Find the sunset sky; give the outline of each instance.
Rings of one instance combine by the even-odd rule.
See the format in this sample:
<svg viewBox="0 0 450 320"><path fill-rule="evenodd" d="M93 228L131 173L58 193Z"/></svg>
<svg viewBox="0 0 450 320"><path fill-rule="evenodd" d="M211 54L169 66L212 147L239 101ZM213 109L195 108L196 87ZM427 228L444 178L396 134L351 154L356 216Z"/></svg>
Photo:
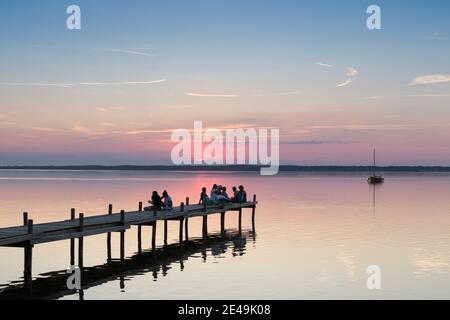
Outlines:
<svg viewBox="0 0 450 320"><path fill-rule="evenodd" d="M89 164L170 164L170 151L174 144L169 140L172 130L183 128L192 129L195 120L202 120L205 127L218 128L251 127L280 127L282 164L317 165L370 165L372 148L377 148L380 165L450 165L450 2L445 0L413 1L368 1L354 0L336 1L262 0L194 1L142 0L50 1L0 0L0 165ZM82 29L70 31L66 27L66 7L71 4L80 5L82 14ZM382 15L382 30L368 31L366 10L369 4L379 4Z"/></svg>

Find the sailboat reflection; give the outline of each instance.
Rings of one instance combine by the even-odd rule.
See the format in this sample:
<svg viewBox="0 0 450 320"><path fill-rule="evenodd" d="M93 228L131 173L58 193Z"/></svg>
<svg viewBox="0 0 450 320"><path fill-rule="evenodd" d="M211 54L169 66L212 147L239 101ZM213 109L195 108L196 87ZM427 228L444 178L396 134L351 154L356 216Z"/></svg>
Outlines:
<svg viewBox="0 0 450 320"><path fill-rule="evenodd" d="M176 244L165 246L154 250L144 251L137 253L123 261L117 260L112 260L102 265L91 267L84 267L82 273L82 290L78 290L79 299L84 300L84 290L110 282L119 280L120 289L124 291L126 282L139 275L152 274L154 281L158 281L158 275L167 276L174 265L179 265L182 272L187 261L200 253L203 260L207 260L208 256L219 256L231 249L232 256L241 256L245 254L247 241L256 242L256 235L253 230L243 230L239 232L227 231L226 233L210 234L207 239L201 238L191 239L182 245ZM73 294L77 291L68 289L66 284L69 274L64 270L40 274L33 282L33 294L30 298L21 280L5 285L0 285L0 300L17 299L56 299Z"/></svg>

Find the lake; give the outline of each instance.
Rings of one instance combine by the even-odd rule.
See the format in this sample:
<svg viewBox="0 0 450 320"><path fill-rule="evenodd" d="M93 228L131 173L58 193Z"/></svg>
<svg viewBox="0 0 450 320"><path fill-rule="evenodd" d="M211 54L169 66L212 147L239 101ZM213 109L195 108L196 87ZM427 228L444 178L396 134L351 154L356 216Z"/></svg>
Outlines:
<svg viewBox="0 0 450 320"><path fill-rule="evenodd" d="M243 184L249 196L256 194L259 201L254 231L251 222L251 210L244 209L242 234L238 233L238 215L233 211L226 215L227 236L220 237L220 215L212 216L208 221L209 240L202 241L202 218L191 219L189 233L191 241L182 248L178 246L178 222L169 222L169 247L163 248L163 228L158 227L157 252L151 252L151 228L143 228L143 254L137 254L137 227L132 227L126 234L126 261L124 265L115 261L107 265L106 235L87 237L84 243L84 262L87 282L82 294L83 299L357 299L450 299L450 174L386 173L386 183L376 187L366 184L367 175L360 173L283 173L273 177L263 177L255 173L99 171L0 171L0 228L22 224L22 212L27 211L36 224L69 218L72 207L88 216L106 213L109 202L113 204L115 212L137 210L138 202L148 200L152 190L168 190L176 204L190 197L192 203L198 201L201 188L216 183L230 187ZM69 240L34 246L33 255L33 273L36 298L80 300L80 294L63 288L70 260ZM21 283L23 274L23 249L0 247L0 300L19 294L13 288ZM369 290L366 284L368 266L380 266L382 290ZM119 258L119 234L112 234L112 258Z"/></svg>

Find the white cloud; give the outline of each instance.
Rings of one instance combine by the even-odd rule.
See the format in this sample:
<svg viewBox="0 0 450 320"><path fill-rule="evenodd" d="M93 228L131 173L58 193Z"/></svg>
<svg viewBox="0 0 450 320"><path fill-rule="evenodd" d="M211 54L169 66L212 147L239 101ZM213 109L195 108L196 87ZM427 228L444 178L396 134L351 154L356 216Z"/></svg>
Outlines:
<svg viewBox="0 0 450 320"><path fill-rule="evenodd" d="M14 83L6 82L0 82L0 85L15 86L48 86L68 88L79 85L83 86L106 85L140 85L153 84L162 83L168 81L165 79L159 79L161 80L141 81L116 82L86 82L74 84L72 83L22 83L18 82Z"/></svg>
<svg viewBox="0 0 450 320"><path fill-rule="evenodd" d="M356 77L359 73L359 71L352 67L348 67L350 68L347 68L347 76L350 77Z"/></svg>
<svg viewBox="0 0 450 320"><path fill-rule="evenodd" d="M435 74L433 75L425 75L417 77L411 81L409 85L411 86L418 85L422 85L433 84L450 82L450 74Z"/></svg>
<svg viewBox="0 0 450 320"><path fill-rule="evenodd" d="M334 66L332 65L320 62L316 62L316 66L317 65L329 68L333 68Z"/></svg>
<svg viewBox="0 0 450 320"><path fill-rule="evenodd" d="M80 83L80 85L87 85L85 86L94 85L136 85L149 84L153 84L162 83L168 81L165 79L161 79L159 80L143 81L139 81L119 82L88 82Z"/></svg>
<svg viewBox="0 0 450 320"><path fill-rule="evenodd" d="M352 83L354 81L351 79L349 79L344 82L337 85L335 86L338 87L344 87Z"/></svg>
<svg viewBox="0 0 450 320"><path fill-rule="evenodd" d="M98 48L100 49L95 49L93 50L103 51L114 52L128 54L135 55L139 55L143 56L152 57L153 55L149 53L135 50L129 49L118 49L102 48ZM147 49L140 49L143 50L149 50Z"/></svg>
<svg viewBox="0 0 450 320"><path fill-rule="evenodd" d="M240 97L240 95L234 94L219 94L201 93L187 92L186 95L194 97L211 97L228 98L235 98Z"/></svg>

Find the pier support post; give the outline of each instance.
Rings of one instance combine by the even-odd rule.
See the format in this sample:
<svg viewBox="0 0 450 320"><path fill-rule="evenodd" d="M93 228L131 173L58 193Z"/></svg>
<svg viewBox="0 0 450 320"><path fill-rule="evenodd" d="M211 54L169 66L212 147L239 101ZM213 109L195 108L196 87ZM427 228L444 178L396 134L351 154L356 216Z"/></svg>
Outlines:
<svg viewBox="0 0 450 320"><path fill-rule="evenodd" d="M253 202L255 203L252 208L252 224L254 227L255 221L256 205L256 195L254 195L253 198Z"/></svg>
<svg viewBox="0 0 450 320"><path fill-rule="evenodd" d="M189 219L186 215L185 222L185 240L188 241L189 239L188 231L189 225Z"/></svg>
<svg viewBox="0 0 450 320"><path fill-rule="evenodd" d="M157 226L157 222L155 222L157 221L153 222L152 227L152 250L155 250L156 248L156 240Z"/></svg>
<svg viewBox="0 0 450 320"><path fill-rule="evenodd" d="M70 266L74 266L75 264L75 240L76 239L72 238L70 240ZM72 221L75 220L75 210L73 207L71 210L71 219Z"/></svg>
<svg viewBox="0 0 450 320"><path fill-rule="evenodd" d="M120 231L120 260L123 262L125 258L125 230L121 230L123 231ZM124 227L125 225L125 211L123 210L122 209L120 215L121 223Z"/></svg>
<svg viewBox="0 0 450 320"><path fill-rule="evenodd" d="M243 231L242 230L242 208L240 208L239 211L239 225L238 229L239 227L239 232Z"/></svg>
<svg viewBox="0 0 450 320"><path fill-rule="evenodd" d="M223 238L225 235L225 212L222 212L221 215L221 234Z"/></svg>
<svg viewBox="0 0 450 320"><path fill-rule="evenodd" d="M183 232L184 222L184 218L180 218L179 233L179 241L181 245L183 242Z"/></svg>
<svg viewBox="0 0 450 320"><path fill-rule="evenodd" d="M24 247L24 284L26 289L27 289L30 296L32 295L32 251L33 245L29 241ZM28 220L27 222L28 230L28 234L33 234L33 220Z"/></svg>
<svg viewBox="0 0 450 320"><path fill-rule="evenodd" d="M84 241L83 237L79 237L78 240L79 243L78 248L78 266L81 272L83 271L83 259ZM79 232L82 232L84 228L84 213L80 213L79 216Z"/></svg>
<svg viewBox="0 0 450 320"><path fill-rule="evenodd" d="M138 225L138 253L141 253L142 251L142 226L140 225ZM143 210L143 203L141 202L139 202L139 204L138 208L139 212L142 212Z"/></svg>
<svg viewBox="0 0 450 320"><path fill-rule="evenodd" d="M203 217L203 229L202 227L203 238L207 238L208 232L207 223L208 217L206 213Z"/></svg>
<svg viewBox="0 0 450 320"><path fill-rule="evenodd" d="M164 220L164 245L167 246L168 242L168 221L166 220Z"/></svg>
<svg viewBox="0 0 450 320"><path fill-rule="evenodd" d="M110 262L111 262L112 258L111 249L111 233L107 233L107 261ZM108 209L108 215L112 215L113 209L113 205L111 204L109 204Z"/></svg>

